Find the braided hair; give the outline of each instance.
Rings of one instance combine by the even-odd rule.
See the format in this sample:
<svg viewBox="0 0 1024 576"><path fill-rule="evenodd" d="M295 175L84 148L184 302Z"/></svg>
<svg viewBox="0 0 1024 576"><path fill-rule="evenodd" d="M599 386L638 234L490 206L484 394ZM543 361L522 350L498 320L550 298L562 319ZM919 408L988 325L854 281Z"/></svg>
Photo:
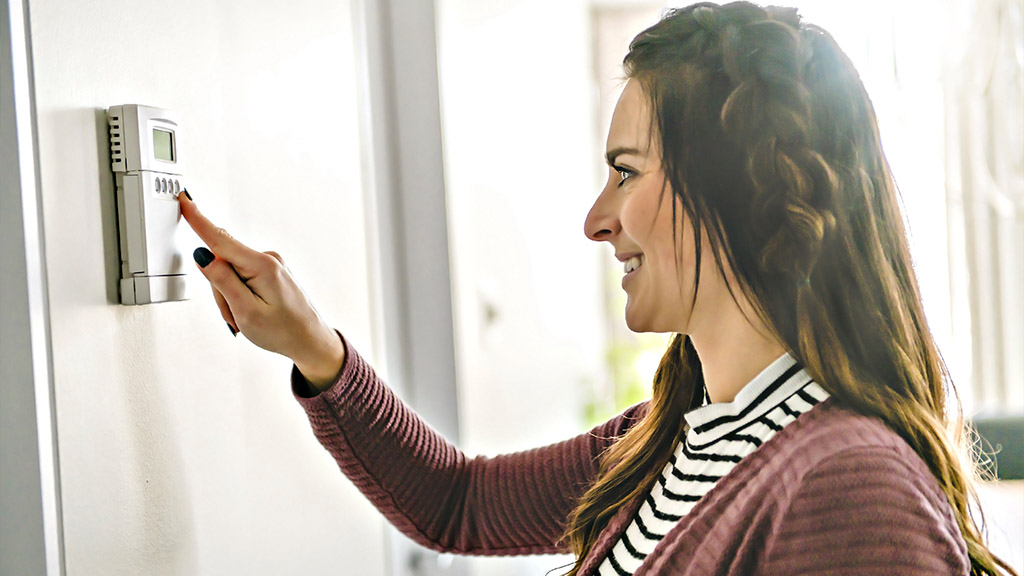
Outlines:
<svg viewBox="0 0 1024 576"><path fill-rule="evenodd" d="M947 370L927 326L898 203L896 187L883 154L872 104L851 62L825 30L802 22L796 10L736 2L724 5L701 3L671 11L633 40L624 62L626 77L640 83L650 104L653 137L660 138L662 161L669 187L692 225L696 273L694 295L699 286L702 235L710 243L718 272L733 271L738 289L777 338L825 390L849 408L880 419L905 439L928 465L950 503L967 546L973 574L998 574L998 568L1014 571L987 549L969 506L976 474L972 457L961 457L969 437ZM578 559L568 576L574 576L612 515L622 505L648 491L685 432L683 413L700 405L704 392L700 360L686 335L675 335L655 376L649 413L601 456L599 474L571 515L565 538ZM954 395L955 417L947 416L947 384Z"/></svg>

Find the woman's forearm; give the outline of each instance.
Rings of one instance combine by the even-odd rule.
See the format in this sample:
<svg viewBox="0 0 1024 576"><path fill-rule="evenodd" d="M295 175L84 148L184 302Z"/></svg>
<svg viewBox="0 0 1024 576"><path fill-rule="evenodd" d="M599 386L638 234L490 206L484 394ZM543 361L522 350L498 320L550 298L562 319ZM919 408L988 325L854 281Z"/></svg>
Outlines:
<svg viewBox="0 0 1024 576"><path fill-rule="evenodd" d="M565 552L561 539L568 515L597 472L597 456L632 423L641 405L585 434L557 444L498 457L468 457L431 428L385 386L358 353L348 347L344 369L331 388L313 398L302 398L301 382L295 382L297 398L307 411L316 435L347 476L395 526L420 544L436 550L468 554L497 555Z"/></svg>

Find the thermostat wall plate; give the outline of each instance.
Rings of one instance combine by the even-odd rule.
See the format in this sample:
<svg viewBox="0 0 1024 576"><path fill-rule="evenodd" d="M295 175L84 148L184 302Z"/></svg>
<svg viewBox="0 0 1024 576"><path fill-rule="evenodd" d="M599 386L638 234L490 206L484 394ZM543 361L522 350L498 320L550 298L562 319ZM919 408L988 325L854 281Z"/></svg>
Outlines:
<svg viewBox="0 0 1024 576"><path fill-rule="evenodd" d="M106 113L110 130L111 164L115 179L117 199L121 265L120 297L122 304L131 305L188 299L184 259L174 240L181 218L177 196L184 188L183 166L179 150L180 121L172 111L141 105L128 104L109 107Z"/></svg>

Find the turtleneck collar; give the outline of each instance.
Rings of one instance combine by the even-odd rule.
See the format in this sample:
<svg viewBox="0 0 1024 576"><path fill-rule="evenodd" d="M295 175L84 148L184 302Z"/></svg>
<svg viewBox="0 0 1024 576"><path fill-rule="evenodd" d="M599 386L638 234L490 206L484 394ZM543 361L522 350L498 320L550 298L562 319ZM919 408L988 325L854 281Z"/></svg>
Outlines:
<svg viewBox="0 0 1024 576"><path fill-rule="evenodd" d="M806 372L789 353L785 353L767 367L740 390L732 402L712 403L692 410L684 415L689 428L686 440L692 444L706 444L724 436L761 417L811 381Z"/></svg>

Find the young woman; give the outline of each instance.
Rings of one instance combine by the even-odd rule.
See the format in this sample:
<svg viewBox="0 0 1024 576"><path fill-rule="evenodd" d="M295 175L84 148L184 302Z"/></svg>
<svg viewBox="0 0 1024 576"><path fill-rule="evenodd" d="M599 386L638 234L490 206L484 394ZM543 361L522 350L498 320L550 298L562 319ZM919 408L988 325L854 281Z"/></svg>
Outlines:
<svg viewBox="0 0 1024 576"><path fill-rule="evenodd" d="M676 574L997 574L1008 566L989 552L968 507L974 471L970 457L962 458L963 423L946 415L948 376L925 321L893 183L882 152L872 105L852 65L826 31L800 22L795 10L737 4L700 4L671 12L635 39L625 60L627 82L614 114L607 142L608 179L585 222L587 237L612 244L625 269L626 323L635 331L676 332L655 376L652 399L575 439L523 453L470 459L431 430L396 398L352 347L320 319L274 253L258 253L237 242L202 216L190 199L182 199L182 213L208 246L195 255L229 324L262 347L293 359L293 388L318 437L353 482L395 525L424 546L455 553L503 555L572 552L578 557L569 575Z"/></svg>

